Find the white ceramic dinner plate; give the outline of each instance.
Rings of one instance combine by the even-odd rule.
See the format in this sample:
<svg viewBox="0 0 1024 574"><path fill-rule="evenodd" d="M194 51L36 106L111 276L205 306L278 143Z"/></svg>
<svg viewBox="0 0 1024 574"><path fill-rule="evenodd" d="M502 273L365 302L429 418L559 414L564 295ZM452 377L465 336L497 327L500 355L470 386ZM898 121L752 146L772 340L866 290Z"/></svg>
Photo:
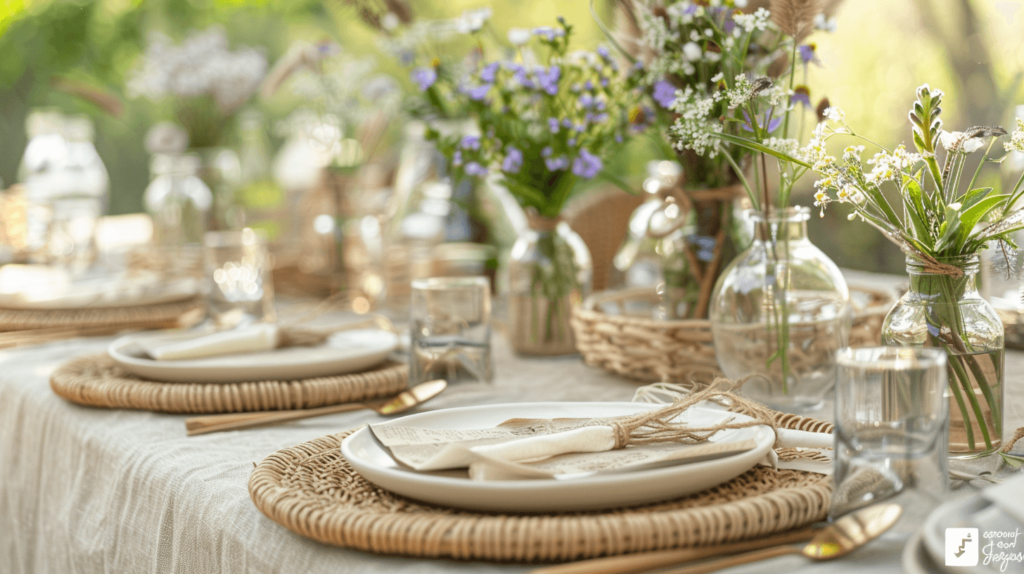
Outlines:
<svg viewBox="0 0 1024 574"><path fill-rule="evenodd" d="M140 342L148 345L172 343L203 335L200 333L153 333L130 335L114 341L108 348L109 355L124 369L138 376L158 381L216 383L259 381L264 380L293 380L363 371L384 362L397 345L397 335L383 330L368 329L338 332L321 345L288 347L271 351L214 356L199 359L155 361L147 356Z"/></svg>
<svg viewBox="0 0 1024 574"><path fill-rule="evenodd" d="M723 458L662 468L619 473L600 474L567 480L545 479L510 481L470 481L463 470L444 473L419 473L399 465L374 438L368 428L362 428L345 439L341 446L342 453L356 471L373 484L401 495L433 504L479 511L514 512L540 512L590 510L648 503L671 499L701 491L732 479L748 470L764 459L774 442L774 435L768 426L724 430L712 438L712 442L728 442L754 439L758 445L754 449ZM547 402L472 406L421 413L393 420L383 424L440 429L469 429L490 428L512 418L585 418L629 415L661 406L644 403L590 402ZM751 419L743 415L705 408L694 407L685 413L689 421L700 426L715 424L730 416L739 421Z"/></svg>
<svg viewBox="0 0 1024 574"><path fill-rule="evenodd" d="M107 275L96 273L72 279L64 270L42 266L16 265L6 267L0 274L0 307L9 309L48 310L94 308L119 308L176 302L195 297L199 291L199 281L193 278L165 279L154 273L142 272Z"/></svg>

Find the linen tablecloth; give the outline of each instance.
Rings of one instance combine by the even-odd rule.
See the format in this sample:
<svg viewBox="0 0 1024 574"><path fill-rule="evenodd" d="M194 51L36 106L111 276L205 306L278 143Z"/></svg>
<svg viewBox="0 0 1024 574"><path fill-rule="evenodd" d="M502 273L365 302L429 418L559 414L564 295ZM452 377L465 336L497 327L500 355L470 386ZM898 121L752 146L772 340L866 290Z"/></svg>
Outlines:
<svg viewBox="0 0 1024 574"><path fill-rule="evenodd" d="M185 437L184 416L89 408L70 404L51 393L47 379L57 366L72 357L103 351L111 339L86 339L0 352L0 572L132 573L285 572L329 573L464 572L520 572L528 569L522 566L385 557L323 545L295 535L263 516L249 500L247 481L255 463L277 450L382 419L370 411L346 413L270 428ZM637 385L583 365L578 358L527 360L514 356L501 336L494 340L495 383L454 385L427 406L432 409L494 403L552 400L629 401ZM763 572L767 569L803 572L900 572L900 545L878 542L837 563L812 565L799 557L788 557L734 571ZM1024 353L1010 352L1006 361L1006 434L1024 423ZM950 498L975 493L974 487L966 486L952 492ZM812 416L831 419L830 406Z"/></svg>

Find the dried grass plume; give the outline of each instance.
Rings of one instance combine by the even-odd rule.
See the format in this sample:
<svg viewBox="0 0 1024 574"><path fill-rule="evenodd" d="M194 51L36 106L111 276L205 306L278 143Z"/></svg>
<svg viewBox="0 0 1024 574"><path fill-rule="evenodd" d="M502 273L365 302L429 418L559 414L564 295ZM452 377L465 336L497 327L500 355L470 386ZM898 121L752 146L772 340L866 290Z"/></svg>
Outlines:
<svg viewBox="0 0 1024 574"><path fill-rule="evenodd" d="M794 38L797 43L801 41L814 30L814 18L825 9L823 0L771 0L769 4L772 19L784 33Z"/></svg>

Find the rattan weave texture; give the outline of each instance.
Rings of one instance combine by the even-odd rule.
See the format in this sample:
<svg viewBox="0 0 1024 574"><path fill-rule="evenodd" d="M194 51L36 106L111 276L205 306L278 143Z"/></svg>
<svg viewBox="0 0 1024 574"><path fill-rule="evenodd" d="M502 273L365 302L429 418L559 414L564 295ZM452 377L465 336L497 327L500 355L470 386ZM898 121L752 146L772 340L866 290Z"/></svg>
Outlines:
<svg viewBox="0 0 1024 574"><path fill-rule="evenodd" d="M0 308L0 331L13 331L54 328L73 328L114 327L139 329L177 326L185 315L199 312L203 304L202 298L193 298L185 300L158 304L120 307L38 310Z"/></svg>
<svg viewBox="0 0 1024 574"><path fill-rule="evenodd" d="M763 536L812 523L826 516L832 485L826 476L798 471L757 467L729 482L699 494L648 506L582 513L509 515L468 512L418 503L372 485L360 476L340 454L340 442L351 432L331 435L273 453L259 464L250 477L249 490L253 502L268 517L295 533L324 543L377 553L422 557L533 563L564 561L660 549L713 545ZM832 432L829 423L782 413L776 415L778 426L818 432Z"/></svg>
<svg viewBox="0 0 1024 574"><path fill-rule="evenodd" d="M262 381L238 383L177 383L152 381L139 378L122 369L106 353L75 359L59 367L51 376L50 384L55 393L72 402L94 407L134 409L173 413L208 414L255 411L303 409L371 399L393 395L407 388L407 365L391 362L365 372L290 381Z"/></svg>

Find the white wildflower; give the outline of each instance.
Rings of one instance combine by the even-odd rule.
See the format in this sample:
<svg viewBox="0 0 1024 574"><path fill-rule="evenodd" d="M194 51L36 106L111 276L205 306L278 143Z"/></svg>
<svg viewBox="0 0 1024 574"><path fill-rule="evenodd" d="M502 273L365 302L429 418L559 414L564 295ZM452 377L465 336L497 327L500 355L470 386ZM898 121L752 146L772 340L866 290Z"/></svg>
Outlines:
<svg viewBox="0 0 1024 574"><path fill-rule="evenodd" d="M956 131L950 132L942 130L939 136L940 142L944 149L948 151L952 149L960 139L964 136L963 132ZM960 147L960 151L968 154L978 150L982 147L984 143L982 138L971 138L964 141Z"/></svg>
<svg viewBox="0 0 1024 574"><path fill-rule="evenodd" d="M794 139L777 138L772 137L762 143L767 147L772 150L791 156L796 156L799 149L799 142Z"/></svg>
<svg viewBox="0 0 1024 574"><path fill-rule="evenodd" d="M531 38L531 33L529 29L517 28L510 28L507 33L509 42L515 46L522 46L528 44Z"/></svg>
<svg viewBox="0 0 1024 574"><path fill-rule="evenodd" d="M741 28L748 33L754 32L755 30L762 31L766 29L770 14L765 8L758 8L758 10L752 14L740 14L733 16L738 29Z"/></svg>
<svg viewBox="0 0 1024 574"><path fill-rule="evenodd" d="M843 161L848 164L860 164L862 161L861 157L866 147L862 145L851 145L844 149L843 157Z"/></svg>
<svg viewBox="0 0 1024 574"><path fill-rule="evenodd" d="M1020 118L1016 118L1016 129L1012 132L1010 141L1004 143L1004 149L1008 152L1014 151L1019 152L1024 152L1024 121Z"/></svg>
<svg viewBox="0 0 1024 574"><path fill-rule="evenodd" d="M491 17L493 13L490 7L483 7L477 9L464 11L461 17L456 20L456 26L458 31L463 34L472 34L481 30L486 23Z"/></svg>
<svg viewBox="0 0 1024 574"><path fill-rule="evenodd" d="M683 53L689 61L699 61L703 53L699 45L692 41L687 43L682 47Z"/></svg>
<svg viewBox="0 0 1024 574"><path fill-rule="evenodd" d="M710 78L710 82L713 84L716 84L724 79L724 73L720 72Z"/></svg>
<svg viewBox="0 0 1024 574"><path fill-rule="evenodd" d="M827 18L824 13L819 13L814 19L814 25L817 30L833 33L837 31L837 23L835 17Z"/></svg>
<svg viewBox="0 0 1024 574"><path fill-rule="evenodd" d="M824 115L827 120L840 124L845 122L845 113L839 108L835 106L830 106L824 111Z"/></svg>

